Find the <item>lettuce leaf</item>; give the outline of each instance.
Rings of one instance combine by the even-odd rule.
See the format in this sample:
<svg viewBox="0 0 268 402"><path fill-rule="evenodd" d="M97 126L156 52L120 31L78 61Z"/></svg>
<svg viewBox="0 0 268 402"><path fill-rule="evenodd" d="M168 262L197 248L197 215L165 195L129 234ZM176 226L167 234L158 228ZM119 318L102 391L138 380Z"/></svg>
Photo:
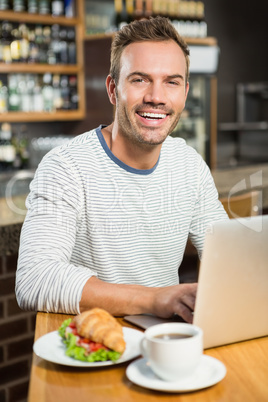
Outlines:
<svg viewBox="0 0 268 402"><path fill-rule="evenodd" d="M63 322L58 331L59 335L63 338L65 339L65 331L67 327L71 323L72 319L70 318L68 319L67 319Z"/></svg>
<svg viewBox="0 0 268 402"><path fill-rule="evenodd" d="M64 341L66 348L65 354L68 356L80 361L91 362L106 361L110 360L115 362L120 358L121 354L118 352L110 350L100 349L87 355L85 353L85 348L76 345L76 336L72 333L68 333L65 339L65 332L66 328L72 320L67 318L62 324L58 331L60 336L64 339Z"/></svg>
<svg viewBox="0 0 268 402"><path fill-rule="evenodd" d="M87 362L94 362L112 360L110 361L115 361L119 359L121 355L120 353L110 350L100 349L87 355L85 354L85 350L83 347L79 346L76 345L76 337L73 333L68 333L66 341L64 341L67 347L65 354L70 357L75 358L75 359Z"/></svg>

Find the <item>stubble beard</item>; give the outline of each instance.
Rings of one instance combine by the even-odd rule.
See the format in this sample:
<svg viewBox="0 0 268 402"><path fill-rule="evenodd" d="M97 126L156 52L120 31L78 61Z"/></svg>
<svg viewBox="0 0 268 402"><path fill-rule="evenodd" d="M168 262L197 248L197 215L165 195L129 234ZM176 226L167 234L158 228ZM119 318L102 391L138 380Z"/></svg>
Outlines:
<svg viewBox="0 0 268 402"><path fill-rule="evenodd" d="M117 96L117 117L119 128L121 133L125 138L130 139L132 143L138 146L154 146L162 144L165 140L173 131L176 127L180 119L181 113L178 113L175 118L170 127L166 129L166 132L163 132L160 138L156 138L151 134L148 140L142 135L142 131L150 132L152 134L158 129L153 127L138 127L134 119L131 119L131 116L135 116L136 110L140 110L145 105L140 105L131 111L131 115L130 116L125 107L118 107L120 103ZM174 112L163 110L163 112L167 112L170 114L174 115Z"/></svg>

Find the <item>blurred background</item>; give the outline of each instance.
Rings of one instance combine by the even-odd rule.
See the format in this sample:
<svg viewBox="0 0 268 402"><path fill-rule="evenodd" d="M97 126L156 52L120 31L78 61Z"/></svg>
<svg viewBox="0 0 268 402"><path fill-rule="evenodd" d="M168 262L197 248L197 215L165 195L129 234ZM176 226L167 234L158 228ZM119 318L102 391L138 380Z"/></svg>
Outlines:
<svg viewBox="0 0 268 402"><path fill-rule="evenodd" d="M163 15L168 17L187 42L190 49L190 91L181 120L172 135L182 137L201 154L211 168L220 197L224 198L237 188L241 193L255 189L262 195L258 213L268 213L268 26L267 22L268 0L256 0L254 4L243 0L206 0L202 1L156 0L0 0L0 402L27 400L35 320L35 313L19 311L14 292L17 257L20 232L25 215L25 199L29 191L29 184L42 157L51 149L67 142L73 137L100 125L112 123L114 111L106 95L105 80L109 70L110 48L114 32L133 19L147 18L151 15Z"/></svg>
<svg viewBox="0 0 268 402"><path fill-rule="evenodd" d="M113 31L130 20L159 14L168 16L187 41L191 52L191 65L190 92L184 115L175 134L183 137L200 152L212 168L225 168L267 161L268 137L267 75L268 67L267 43L268 31L266 20L268 5L265 0L256 1L253 7L240 0L198 1L160 0L137 1L131 0L93 0L69 1L71 17L66 16L63 1L27 0L0 0L0 30L1 34L0 55L0 110L1 138L8 136L7 131L11 131L15 153L13 162L9 164L9 169L36 168L41 156L56 144L59 136L69 138L96 127L101 123L108 124L112 121L113 111L106 94L105 79L109 69L109 52ZM1 171L6 170L0 155ZM50 137L45 142L42 137Z"/></svg>

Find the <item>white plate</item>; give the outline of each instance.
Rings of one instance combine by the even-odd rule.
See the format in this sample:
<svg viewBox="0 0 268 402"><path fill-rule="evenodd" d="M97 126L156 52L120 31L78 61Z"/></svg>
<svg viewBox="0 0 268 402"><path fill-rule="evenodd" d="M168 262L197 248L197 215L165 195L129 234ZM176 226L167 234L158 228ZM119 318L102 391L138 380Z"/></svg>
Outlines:
<svg viewBox="0 0 268 402"><path fill-rule="evenodd" d="M184 379L174 382L170 382L162 380L155 375L151 369L147 359L143 358L136 360L127 367L126 374L129 380L138 385L147 388L160 391L171 392L189 392L205 388L213 385L223 379L226 374L226 369L223 363L216 359L207 355L203 355L200 363L198 367L192 375Z"/></svg>
<svg viewBox="0 0 268 402"><path fill-rule="evenodd" d="M72 358L65 355L66 346L64 345L63 340L58 333L58 331L51 332L41 337L34 343L33 348L36 355L46 360L51 362L69 366L84 367L98 367L112 365L122 363L132 359L140 355L140 341L143 336L143 332L127 327L123 327L123 332L126 343L126 348L122 356L115 362L110 361L98 362L83 362Z"/></svg>

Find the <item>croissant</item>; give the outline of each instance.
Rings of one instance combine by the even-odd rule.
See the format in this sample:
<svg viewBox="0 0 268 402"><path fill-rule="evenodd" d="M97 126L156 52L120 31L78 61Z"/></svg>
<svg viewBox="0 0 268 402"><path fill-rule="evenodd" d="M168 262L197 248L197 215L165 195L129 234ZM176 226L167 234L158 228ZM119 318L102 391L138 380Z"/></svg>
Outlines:
<svg viewBox="0 0 268 402"><path fill-rule="evenodd" d="M86 311L75 317L74 317L73 321L76 326L78 334L95 342L100 343L113 350L122 354L124 352L126 345L123 335L123 330L121 325L117 322L115 318L106 311L102 309L98 308L93 308L93 309Z"/></svg>

